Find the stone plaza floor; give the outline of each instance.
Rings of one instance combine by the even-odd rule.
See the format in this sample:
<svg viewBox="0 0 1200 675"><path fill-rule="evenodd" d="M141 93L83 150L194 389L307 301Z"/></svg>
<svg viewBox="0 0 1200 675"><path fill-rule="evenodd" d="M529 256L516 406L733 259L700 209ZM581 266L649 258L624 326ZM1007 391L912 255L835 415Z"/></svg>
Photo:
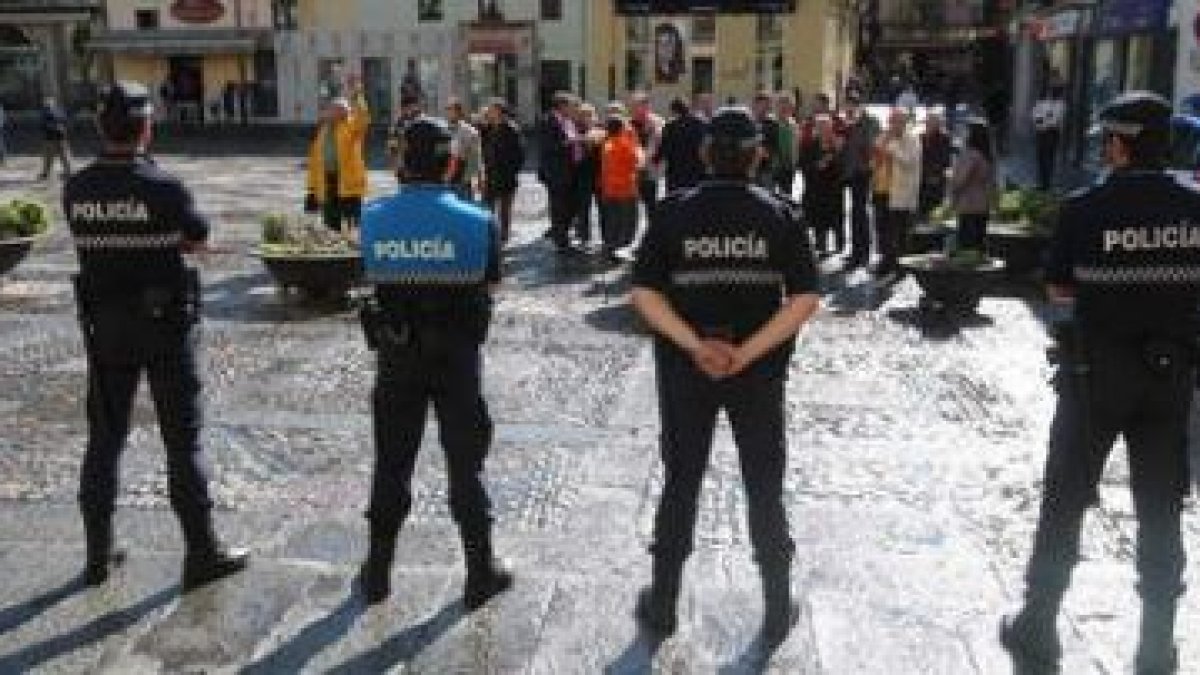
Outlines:
<svg viewBox="0 0 1200 675"><path fill-rule="evenodd" d="M1032 287L1006 283L966 324L932 326L919 322L913 283L880 286L864 273L825 275L824 308L801 337L788 387L789 462L785 493L797 548L794 583L804 611L800 623L779 650L767 654L753 641L761 613L757 571L751 559L740 478L728 428L722 425L702 497L696 551L687 568L679 634L653 650L630 619L636 591L650 576L647 542L662 478L650 343L626 304L627 270L556 260L541 237L545 204L535 183L522 187L516 233L486 355L485 388L497 428L487 479L497 512L496 546L519 574L515 588L472 616L460 610L461 556L446 504L444 463L432 425L416 475L416 506L399 542L392 600L367 611L350 589L352 577L365 552L364 508L372 462L369 404L373 365L352 312L307 304L277 291L251 250L261 212L298 208L302 195L301 158L237 156L220 159L172 155L159 162L184 177L216 224L214 240L236 252L199 259L205 278L206 441L221 530L230 541L254 548L249 572L183 597L177 589L182 540L165 501L165 463L147 394L141 391L124 464L117 533L133 554L105 588L82 590L75 581L84 549L73 496L86 433L83 415L85 364L68 284L76 263L62 222L26 261L0 283L0 672L223 673L673 673L988 674L1012 671L995 638L998 615L1014 605L1035 516L1052 399L1040 303ZM1086 521L1085 552L1061 622L1068 653L1063 673L1126 673L1136 638L1132 509L1119 450L1104 480L1103 506ZM19 156L0 168L0 200L29 194L56 202L57 183L35 183L36 160ZM1200 672L1200 614L1187 598L1179 630L1185 672ZM388 189L389 175L372 173L376 195ZM1196 539L1197 522L1188 515L1188 543Z"/></svg>

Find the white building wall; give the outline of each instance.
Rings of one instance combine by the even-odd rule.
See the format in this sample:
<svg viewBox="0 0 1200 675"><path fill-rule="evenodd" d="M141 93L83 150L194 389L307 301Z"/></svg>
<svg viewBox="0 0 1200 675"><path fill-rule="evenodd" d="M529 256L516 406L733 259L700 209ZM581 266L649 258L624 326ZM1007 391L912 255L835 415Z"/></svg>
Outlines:
<svg viewBox="0 0 1200 675"><path fill-rule="evenodd" d="M363 73L363 58L379 58L388 60L393 85L388 91L391 110L397 110L398 83L410 58L436 69L436 75L426 80L428 101L431 110L439 110L461 85L455 78L456 39L453 31L443 27L424 27L419 30L307 30L278 32L275 41L280 88L280 120L285 122L312 123L319 114L321 83L319 69L321 60L342 60L346 72Z"/></svg>

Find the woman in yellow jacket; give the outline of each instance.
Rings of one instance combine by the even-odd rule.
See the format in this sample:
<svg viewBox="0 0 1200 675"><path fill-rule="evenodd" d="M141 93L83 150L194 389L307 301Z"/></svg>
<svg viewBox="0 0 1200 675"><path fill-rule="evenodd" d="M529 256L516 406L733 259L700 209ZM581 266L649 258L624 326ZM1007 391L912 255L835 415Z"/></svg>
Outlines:
<svg viewBox="0 0 1200 675"><path fill-rule="evenodd" d="M343 226L356 227L360 218L362 201L367 191L367 173L364 155L364 143L371 119L361 85L355 85L351 99L336 97L326 109L309 149L306 210L313 211L320 209L325 226L339 231Z"/></svg>

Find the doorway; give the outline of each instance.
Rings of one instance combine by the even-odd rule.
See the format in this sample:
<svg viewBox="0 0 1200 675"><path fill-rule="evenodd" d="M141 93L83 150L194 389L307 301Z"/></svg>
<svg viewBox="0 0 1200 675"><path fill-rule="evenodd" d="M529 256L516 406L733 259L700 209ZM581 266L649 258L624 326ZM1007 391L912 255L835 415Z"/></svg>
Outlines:
<svg viewBox="0 0 1200 675"><path fill-rule="evenodd" d="M173 56L168 59L168 73L169 93L166 102L174 120L182 123L201 124L204 119L203 60L198 56Z"/></svg>

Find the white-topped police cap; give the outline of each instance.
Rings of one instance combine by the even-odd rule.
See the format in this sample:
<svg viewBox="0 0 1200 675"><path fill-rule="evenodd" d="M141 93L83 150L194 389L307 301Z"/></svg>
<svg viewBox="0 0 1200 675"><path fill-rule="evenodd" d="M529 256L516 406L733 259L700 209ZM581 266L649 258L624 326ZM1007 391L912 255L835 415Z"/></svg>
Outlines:
<svg viewBox="0 0 1200 675"><path fill-rule="evenodd" d="M1096 131L1112 133L1123 136L1136 137L1147 131L1162 133L1169 133L1172 114L1171 104L1164 98L1156 93L1145 91L1131 91L1118 96L1105 105L1098 114L1095 126Z"/></svg>
<svg viewBox="0 0 1200 675"><path fill-rule="evenodd" d="M759 127L748 109L744 106L726 106L718 109L708 123L707 136L711 143L723 145L734 145L746 149L754 148L761 143L761 136Z"/></svg>
<svg viewBox="0 0 1200 675"><path fill-rule="evenodd" d="M144 85L135 81L118 81L109 87L104 93L101 100L101 114L107 117L122 119L139 119L152 117L154 110L153 102L149 89Z"/></svg>

